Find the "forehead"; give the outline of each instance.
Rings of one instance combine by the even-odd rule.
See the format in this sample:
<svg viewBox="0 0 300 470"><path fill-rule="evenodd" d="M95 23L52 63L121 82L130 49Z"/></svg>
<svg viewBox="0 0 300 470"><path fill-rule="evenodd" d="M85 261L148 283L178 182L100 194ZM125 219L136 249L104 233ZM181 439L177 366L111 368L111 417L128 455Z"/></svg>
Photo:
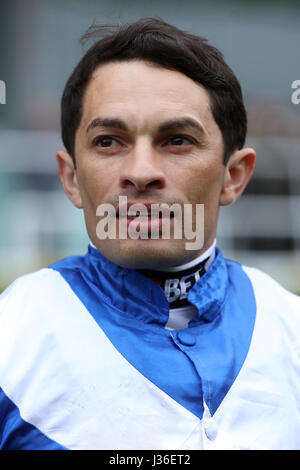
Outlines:
<svg viewBox="0 0 300 470"><path fill-rule="evenodd" d="M210 98L206 89L182 73L139 60L108 63L100 66L94 71L85 91L83 103L83 113L80 128L85 127L94 119L99 116L119 117L125 120L132 126L150 126L159 120L177 118L181 115L193 117L199 120L208 133L218 132L218 128L212 116Z"/></svg>

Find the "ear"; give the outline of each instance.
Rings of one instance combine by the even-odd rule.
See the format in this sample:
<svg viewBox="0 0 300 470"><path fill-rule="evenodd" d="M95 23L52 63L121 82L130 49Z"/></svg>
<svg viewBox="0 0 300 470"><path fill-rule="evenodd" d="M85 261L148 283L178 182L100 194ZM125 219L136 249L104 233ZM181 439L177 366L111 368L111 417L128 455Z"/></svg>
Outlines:
<svg viewBox="0 0 300 470"><path fill-rule="evenodd" d="M65 192L70 201L74 204L75 207L79 208L83 208L81 195L73 160L70 154L62 150L59 150L56 155L59 173L62 185Z"/></svg>
<svg viewBox="0 0 300 470"><path fill-rule="evenodd" d="M230 157L225 168L222 190L220 196L220 205L224 206L231 204L237 200L243 192L253 173L255 167L256 153L252 148L245 148L235 151Z"/></svg>

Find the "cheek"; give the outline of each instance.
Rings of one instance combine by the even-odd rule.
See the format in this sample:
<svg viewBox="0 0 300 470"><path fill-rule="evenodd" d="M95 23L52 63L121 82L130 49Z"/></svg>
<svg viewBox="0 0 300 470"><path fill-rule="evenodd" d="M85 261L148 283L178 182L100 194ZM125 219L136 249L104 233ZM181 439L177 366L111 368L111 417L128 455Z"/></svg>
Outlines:
<svg viewBox="0 0 300 470"><path fill-rule="evenodd" d="M111 176L109 172L105 172L101 171L101 168L95 168L93 165L89 166L85 165L84 167L78 167L78 179L83 201L84 209L92 208L96 211L96 208L100 203L104 201L105 195L111 185Z"/></svg>
<svg viewBox="0 0 300 470"><path fill-rule="evenodd" d="M209 207L213 206L218 205L219 198L222 187L222 170L219 165L211 165L207 166L204 166L201 168L198 167L191 171L189 176L186 180L186 194L191 202L196 203L202 203Z"/></svg>

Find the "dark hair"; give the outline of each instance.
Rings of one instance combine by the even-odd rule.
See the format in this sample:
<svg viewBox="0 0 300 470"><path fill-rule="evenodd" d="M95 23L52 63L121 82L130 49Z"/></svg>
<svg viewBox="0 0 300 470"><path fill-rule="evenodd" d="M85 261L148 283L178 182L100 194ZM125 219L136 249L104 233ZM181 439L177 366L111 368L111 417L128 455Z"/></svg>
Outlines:
<svg viewBox="0 0 300 470"><path fill-rule="evenodd" d="M224 163L226 163L232 152L243 147L245 140L247 128L247 117L244 105L240 84L230 67L226 64L220 51L209 44L205 38L183 31L159 19L153 18L143 18L133 23L116 26L92 26L82 38L84 40L98 38L97 42L91 46L75 68L67 82L63 93L61 105L61 119L62 139L66 149L72 156L75 165L75 135L81 120L84 93L93 71L101 64L116 61L125 61L138 59L153 63L169 69L179 71L205 87L210 97L212 114L223 136L224 150Z"/></svg>

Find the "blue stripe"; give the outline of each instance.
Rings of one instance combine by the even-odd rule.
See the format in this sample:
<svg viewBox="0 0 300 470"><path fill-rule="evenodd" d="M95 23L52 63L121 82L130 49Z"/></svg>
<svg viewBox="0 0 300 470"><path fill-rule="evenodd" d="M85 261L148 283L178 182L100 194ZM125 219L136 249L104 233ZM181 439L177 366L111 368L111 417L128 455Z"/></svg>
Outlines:
<svg viewBox="0 0 300 470"><path fill-rule="evenodd" d="M256 316L256 302L252 284L241 265L233 261L226 260L228 279L224 301L219 314L212 321L204 322L195 329L197 337L197 344L192 348L183 348L189 355L202 379L202 384L205 401L212 415L214 414L233 384L243 365L250 347ZM198 323L194 319L189 325ZM201 285L197 295L201 294ZM221 289L220 285L215 287ZM191 327L190 332L194 333Z"/></svg>
<svg viewBox="0 0 300 470"><path fill-rule="evenodd" d="M0 390L0 450L67 450L66 448L47 437L35 427L22 419L18 408L5 394L1 388Z"/></svg>
<svg viewBox="0 0 300 470"><path fill-rule="evenodd" d="M254 295L251 282L239 264L224 260L219 251L215 261L208 271L190 291L189 300L194 303L199 310L199 317L191 322L186 334L196 338L195 346L184 346L179 340L180 332L170 332L161 326L167 322L167 317L160 287L137 271L127 270L112 264L94 249L89 249L89 253L84 257L72 257L54 264L51 268L57 270L63 277L119 352L141 373L162 390L187 409L200 418L203 414L203 395L212 415L216 410L231 386L240 370L247 354L252 336L256 311ZM149 301L148 288L152 288L152 305ZM161 301L162 305L161 321L158 317ZM105 285L105 296L101 287ZM144 291L146 301L142 302Z"/></svg>

